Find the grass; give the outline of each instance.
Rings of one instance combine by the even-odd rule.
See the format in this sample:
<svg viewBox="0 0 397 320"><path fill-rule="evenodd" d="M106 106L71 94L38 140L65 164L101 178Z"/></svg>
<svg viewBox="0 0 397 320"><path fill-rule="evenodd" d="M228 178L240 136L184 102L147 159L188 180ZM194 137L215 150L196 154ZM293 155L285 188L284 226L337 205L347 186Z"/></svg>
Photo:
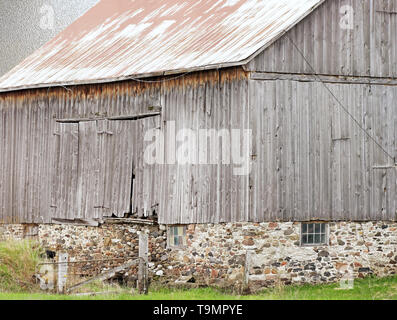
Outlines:
<svg viewBox="0 0 397 320"><path fill-rule="evenodd" d="M126 289L122 289L122 293L116 294L89 296L69 296L29 293L0 293L0 300L397 300L397 277L381 278L369 278L356 280L354 284L354 288L350 290L340 290L338 284L312 286L308 285L302 286L292 286L274 289L268 289L256 295L240 296L228 294L216 289L205 288L185 290L167 289L161 289L151 292L147 296L135 295L130 294Z"/></svg>
<svg viewBox="0 0 397 320"><path fill-rule="evenodd" d="M182 290L153 287L148 296L132 294L130 289L118 285L94 282L80 289L79 293L100 292L106 292L105 294L89 295L61 295L47 294L40 292L38 286L33 277L43 252L36 242L29 241L9 241L0 243L0 300L397 300L397 276L385 278L376 278L372 277L355 280L353 290L341 290L339 283L327 285L284 286L272 289L267 289L255 295L248 295L244 296L234 295L218 289L205 288Z"/></svg>
<svg viewBox="0 0 397 320"><path fill-rule="evenodd" d="M33 278L37 265L40 260L40 256L42 252L38 245L34 242L30 241L8 241L6 242L0 242L0 291L17 292L23 292L35 290L37 286Z"/></svg>
<svg viewBox="0 0 397 320"><path fill-rule="evenodd" d="M264 291L263 295L268 299L275 300L397 300L397 277L389 277L383 278L368 277L368 278L355 280L353 289L347 290L341 290L339 283L334 284L313 286L308 285L300 286L288 286L278 289Z"/></svg>

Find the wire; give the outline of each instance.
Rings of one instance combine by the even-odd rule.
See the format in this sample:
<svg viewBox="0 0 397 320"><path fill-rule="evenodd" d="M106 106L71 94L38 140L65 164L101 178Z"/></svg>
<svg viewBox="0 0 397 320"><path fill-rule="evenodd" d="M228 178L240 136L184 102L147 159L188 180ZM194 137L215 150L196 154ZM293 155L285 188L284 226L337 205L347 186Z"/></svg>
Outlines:
<svg viewBox="0 0 397 320"><path fill-rule="evenodd" d="M139 82L146 83L162 83L179 79L180 78L184 77L189 74L193 72L194 71L190 71L179 75L175 77L170 78L161 80L144 80L137 78L130 77L129 79L132 80Z"/></svg>
<svg viewBox="0 0 397 320"><path fill-rule="evenodd" d="M57 88L62 88L68 91L73 93L73 90L70 88L66 87L62 85L57 85L59 86L49 87L47 89L47 95L49 95L49 93L50 89Z"/></svg>
<svg viewBox="0 0 397 320"><path fill-rule="evenodd" d="M189 71L171 78L160 80L145 80L138 78L130 77L127 79L132 80L137 82L148 83L162 83L170 81L176 80L194 72L195 71ZM48 94L50 89L53 88L62 88L68 91L73 93L73 90L69 88L62 85L58 85L56 86L47 88L47 94Z"/></svg>
<svg viewBox="0 0 397 320"><path fill-rule="evenodd" d="M396 164L396 158L391 155L361 124L348 110L336 96L333 92L319 76L316 72L314 68L308 60L303 53L295 43L289 36L288 34L284 34L288 38L310 68L315 76L323 85L326 89L331 95L342 109L353 121L381 150L393 161L393 164ZM146 83L162 83L179 79L184 77L193 72L191 71L187 72L171 78L160 80L145 80L137 78L131 77L129 79L137 82ZM63 86L59 86L69 91L73 92L73 90L69 88ZM49 86L48 92L50 88Z"/></svg>
<svg viewBox="0 0 397 320"><path fill-rule="evenodd" d="M61 85L57 86L60 87L68 91L73 93L73 90L67 87Z"/></svg>
<svg viewBox="0 0 397 320"><path fill-rule="evenodd" d="M336 96L333 92L319 76L316 72L314 68L308 60L303 53L295 43L289 36L288 34L285 34L287 38L288 38L299 53L305 61L312 71L315 77L323 84L326 89L332 96L337 102L342 109L367 136L392 160L394 165L396 165L396 158L391 155L361 124L348 110Z"/></svg>

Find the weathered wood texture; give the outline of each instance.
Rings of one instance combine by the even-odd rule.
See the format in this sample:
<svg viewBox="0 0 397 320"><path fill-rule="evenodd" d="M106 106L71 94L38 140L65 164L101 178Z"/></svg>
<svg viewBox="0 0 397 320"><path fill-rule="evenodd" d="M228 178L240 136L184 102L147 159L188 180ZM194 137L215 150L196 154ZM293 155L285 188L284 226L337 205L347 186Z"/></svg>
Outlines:
<svg viewBox="0 0 397 320"><path fill-rule="evenodd" d="M113 215L121 217L130 210L142 217L157 212L161 224L211 223L245 221L368 220L397 220L397 173L392 162L345 113L317 77L301 75L314 73L286 36L279 40L245 68L255 72L251 81L250 74L235 68L193 73L159 83L128 82L43 90L33 90L0 94L0 222L51 222L51 218L88 220ZM304 54L321 78L354 117L393 157L397 156L397 114L396 110L397 92L397 40L395 33L397 25L396 0L328 0L319 9L290 31L289 35ZM183 129L194 130L209 129L223 136L216 150L224 153L209 152L206 164L200 164L201 148L185 165L177 161L181 155L176 135ZM240 176L235 174L236 165L231 158L225 164L228 144L223 141L234 130L252 129L253 145L242 154L251 158L251 174ZM144 138L147 131L158 127L165 136L163 148L166 164L148 165L143 158L148 142ZM345 30L340 27L340 8L351 4L354 14L354 30ZM113 118L149 113L161 106L161 116L131 120ZM188 143L202 146L196 138ZM67 123L57 123L56 119L68 119Z"/></svg>
<svg viewBox="0 0 397 320"><path fill-rule="evenodd" d="M176 143L174 132L180 133L182 129L190 129L196 133L201 129L211 129L216 130L216 136L220 130L226 130L229 134L232 129L244 130L249 128L248 87L247 75L237 69L226 72L213 71L176 80L168 84L163 93L163 101L164 109L162 129L166 138L164 153L166 159L169 164L161 167L161 181L160 222L165 224L240 221L248 219L249 187L249 176L237 176L232 173L235 168L234 164L225 164L219 148L212 151L220 152L216 159L210 159L213 155L208 147L207 165L198 164L198 154L194 155L186 165L177 160L180 143ZM231 144L222 140L222 149L230 150ZM187 143L194 143L199 146L198 139ZM217 137L211 141L218 141ZM172 164L175 160L179 163Z"/></svg>
<svg viewBox="0 0 397 320"><path fill-rule="evenodd" d="M134 141L133 145L134 151L133 171L134 179L132 201L132 213L138 214L138 217L143 218L159 213L160 193L160 166L153 164L148 164L144 158L146 148L148 144L145 140L145 134L149 131L155 129L160 129L161 123L161 117L150 117L135 121Z"/></svg>
<svg viewBox="0 0 397 320"><path fill-rule="evenodd" d="M313 71L303 59L293 45L288 37L292 39L304 54L313 67L316 73L328 75L339 75L385 77L397 77L397 43L396 39L397 25L397 0L327 0L324 4L288 32L288 36L284 36L263 52L248 64L247 69L251 71L297 73L313 74ZM350 6L353 10L352 30L341 28L341 22L345 21L346 6Z"/></svg>
<svg viewBox="0 0 397 320"><path fill-rule="evenodd" d="M199 73L163 84L161 90L162 117L149 118L132 121L97 121L74 123L58 123L53 119L92 116L90 112L56 112L60 105L71 104L69 98L81 95L81 89L74 87L74 93L58 90L58 102L52 94L50 105L45 103L46 91L1 95L1 115L3 122L1 133L1 216L3 222L51 222L51 218L76 219L91 219L112 215L123 216L130 204L132 170L135 175L132 196L132 211L144 216L155 210L159 215L160 222L168 224L240 221L305 220L317 219L332 220L396 220L396 169L381 169L391 165L391 161L349 118L337 105L322 83L291 80L248 80L246 73L234 69ZM237 176L233 174L236 166L223 164L220 156L208 165L191 163L187 164L147 165L143 160L144 149L147 145L143 138L146 130L158 127L173 139L165 139L164 148L166 158L176 158L175 135L181 129L252 129L254 138L251 152L252 170L249 176ZM329 87L354 116L392 155L396 155L397 114L395 110L397 86L390 86L341 83L327 83ZM144 99L152 89L135 94L137 84L113 85L113 92L130 92L131 107L120 112L124 115L143 111L148 104ZM78 98L74 109L83 106L86 100Z"/></svg>
<svg viewBox="0 0 397 320"><path fill-rule="evenodd" d="M160 105L160 86L126 82L113 84L14 92L0 95L0 119L1 123L0 136L0 222L9 223L50 223L52 218L75 219L82 218L91 219L114 214L120 217L130 210L132 172L135 160L144 150L131 151L135 144L134 137L141 137L136 133L139 127L138 121L105 120L68 123L58 123L54 119L84 119L126 116L149 113ZM99 134L107 122L109 132L113 129L117 135ZM143 211L144 205L137 202L135 206ZM148 208L155 204L149 203ZM103 187L97 187L102 182Z"/></svg>
<svg viewBox="0 0 397 320"><path fill-rule="evenodd" d="M139 233L139 256L138 279L137 284L138 292L141 294L148 294L149 287L148 276L148 260L149 242L148 233L145 231Z"/></svg>
<svg viewBox="0 0 397 320"><path fill-rule="evenodd" d="M251 119L254 133L253 152L256 156L253 162L251 196L251 217L253 221L291 220L300 221L321 219L326 220L396 220L397 178L393 162L345 113L326 89L322 83L290 81L250 81L250 92L251 114L257 115ZM397 156L397 115L396 110L397 86L377 86L342 84L326 84L353 116L361 122L368 133L376 139L393 156Z"/></svg>
<svg viewBox="0 0 397 320"><path fill-rule="evenodd" d="M77 202L79 181L78 180L79 150L79 124L57 124L56 130L54 133L53 161L52 168L53 172L48 171L52 178L51 201L51 208L50 212L51 218L56 218L73 219L73 215L78 216Z"/></svg>
<svg viewBox="0 0 397 320"><path fill-rule="evenodd" d="M248 218L248 177L239 177L232 174L235 166L222 163L222 158L217 159L210 165L189 164L149 165L143 160L144 150L148 143L143 139L149 129L160 128L167 135L171 133L169 129L174 124L176 134L181 129L248 129L249 121L247 101L248 89L247 74L240 69L229 70L197 73L162 84L145 84L133 82L104 85L17 92L0 95L0 112L4 125L2 132L1 183L1 222L51 223L52 219L94 219L114 215L120 217L131 211L142 218L157 212L161 222L174 223L190 223L243 220ZM93 118L115 117L146 113L159 105L163 108L162 115L135 120L89 120ZM176 150L168 140L163 146L167 157L173 152L176 158ZM75 119L77 121L57 122L56 119ZM131 185L132 173L135 179Z"/></svg>

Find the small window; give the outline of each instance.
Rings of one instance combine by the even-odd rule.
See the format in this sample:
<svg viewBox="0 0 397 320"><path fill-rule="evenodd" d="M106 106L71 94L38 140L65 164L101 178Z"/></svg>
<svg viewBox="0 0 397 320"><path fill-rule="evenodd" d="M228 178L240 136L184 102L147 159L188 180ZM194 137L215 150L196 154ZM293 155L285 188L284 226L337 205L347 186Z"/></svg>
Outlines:
<svg viewBox="0 0 397 320"><path fill-rule="evenodd" d="M180 248L186 246L186 226L170 226L168 230L168 245L169 247Z"/></svg>
<svg viewBox="0 0 397 320"><path fill-rule="evenodd" d="M301 244L304 245L326 245L328 240L327 239L327 224L325 223L302 223L301 232Z"/></svg>

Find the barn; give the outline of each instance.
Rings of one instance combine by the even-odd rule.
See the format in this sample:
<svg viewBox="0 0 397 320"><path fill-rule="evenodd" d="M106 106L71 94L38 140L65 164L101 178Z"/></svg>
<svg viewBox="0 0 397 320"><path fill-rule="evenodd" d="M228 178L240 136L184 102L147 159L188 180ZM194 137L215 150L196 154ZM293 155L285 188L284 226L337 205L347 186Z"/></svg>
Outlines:
<svg viewBox="0 0 397 320"><path fill-rule="evenodd" d="M395 274L397 261L397 37L397 0L119 0L101 0L98 4L56 37L0 79L0 233L2 238L36 237L46 248L59 252L67 252L76 259L127 258L137 253L137 233L145 229L150 232L149 263L151 275L161 279L193 278L208 284L234 285L241 283L263 286L279 283L320 283L375 274L381 276Z"/></svg>

